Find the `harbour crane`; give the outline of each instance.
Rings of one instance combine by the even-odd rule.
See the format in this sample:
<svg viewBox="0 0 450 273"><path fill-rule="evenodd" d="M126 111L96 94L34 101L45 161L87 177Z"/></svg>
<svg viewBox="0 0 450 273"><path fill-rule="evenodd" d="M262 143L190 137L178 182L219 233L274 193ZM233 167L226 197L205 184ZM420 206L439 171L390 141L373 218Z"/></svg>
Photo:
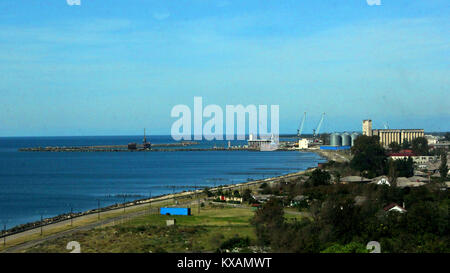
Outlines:
<svg viewBox="0 0 450 273"><path fill-rule="evenodd" d="M315 137L319 135L321 126L323 122L325 114L324 112L321 117L320 121L316 129L313 129L313 136Z"/></svg>
<svg viewBox="0 0 450 273"><path fill-rule="evenodd" d="M301 122L298 129L297 130L297 136L300 137L302 133L304 124L306 117L306 112L304 112L304 114L302 118Z"/></svg>

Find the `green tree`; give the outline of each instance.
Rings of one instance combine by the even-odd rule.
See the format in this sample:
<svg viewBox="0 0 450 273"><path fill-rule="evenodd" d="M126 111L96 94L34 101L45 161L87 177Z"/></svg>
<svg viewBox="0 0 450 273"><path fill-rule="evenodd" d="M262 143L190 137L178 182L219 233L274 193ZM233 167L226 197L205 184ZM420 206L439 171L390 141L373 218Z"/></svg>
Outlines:
<svg viewBox="0 0 450 273"><path fill-rule="evenodd" d="M404 172L405 176L406 177L410 177L414 176L414 162L412 158L413 157L408 157L404 166L405 166Z"/></svg>
<svg viewBox="0 0 450 273"><path fill-rule="evenodd" d="M250 203L254 202L254 198L253 198L251 193L253 192L251 190L247 188L248 189L245 189L242 195L243 201L246 202Z"/></svg>
<svg viewBox="0 0 450 273"><path fill-rule="evenodd" d="M251 223L255 226L257 238L260 245L270 245L273 235L283 233L281 230L283 226L284 222L284 212L283 207L279 200L273 198L266 203L262 205L261 209L257 210L254 217L252 218Z"/></svg>
<svg viewBox="0 0 450 273"><path fill-rule="evenodd" d="M439 168L440 176L441 174L441 179L444 181L447 177L449 169L447 165L447 156L446 152L445 152L441 154L441 163Z"/></svg>
<svg viewBox="0 0 450 273"><path fill-rule="evenodd" d="M204 194L205 194L209 197L211 197L215 195L210 191L208 187L207 186L204 190Z"/></svg>
<svg viewBox="0 0 450 273"><path fill-rule="evenodd" d="M259 188L261 189L261 193L264 194L270 194L274 193L272 191L272 187L268 184L264 182L264 183L261 184Z"/></svg>
<svg viewBox="0 0 450 273"><path fill-rule="evenodd" d="M237 236L232 238L231 238L222 243L220 247L219 248L219 252L223 251L224 250L231 250L235 248L244 248L249 246L250 244L250 239L248 236L244 237L241 237Z"/></svg>
<svg viewBox="0 0 450 273"><path fill-rule="evenodd" d="M406 139L404 139L402 143L402 149L409 149L411 146L410 142Z"/></svg>
<svg viewBox="0 0 450 273"><path fill-rule="evenodd" d="M398 176L397 166L395 161L393 159L389 159L388 162L388 175L391 186L392 186L396 185L396 181Z"/></svg>
<svg viewBox="0 0 450 273"><path fill-rule="evenodd" d="M395 177L410 177L414 175L414 163L411 157L408 157L408 159L401 159L393 160L389 162L389 168L388 173L390 177L395 175ZM393 168L393 170L390 169Z"/></svg>
<svg viewBox="0 0 450 273"><path fill-rule="evenodd" d="M332 227L332 232L333 236L332 239L339 241L342 243L348 243L352 240L353 236L357 234L361 228L361 224L363 220L360 211L361 208L359 206L355 206L355 201L351 198L340 198L337 196L331 196L323 203L319 218L324 223Z"/></svg>
<svg viewBox="0 0 450 273"><path fill-rule="evenodd" d="M393 142L389 144L389 149L390 147L391 151L395 153L400 151L402 147L397 142Z"/></svg>
<svg viewBox="0 0 450 273"><path fill-rule="evenodd" d="M218 196L220 196L224 195L222 187L219 187L216 192L217 197Z"/></svg>
<svg viewBox="0 0 450 273"><path fill-rule="evenodd" d="M311 175L307 182L306 183L307 186L313 186L313 187L321 185L326 185L330 184L330 181L331 177L329 173L327 171L319 169L315 169L311 174Z"/></svg>
<svg viewBox="0 0 450 273"><path fill-rule="evenodd" d="M335 173L335 181L336 183L340 183L341 181L341 173L337 171Z"/></svg>
<svg viewBox="0 0 450 273"><path fill-rule="evenodd" d="M366 246L360 243L356 242L350 242L349 244L343 245L339 244L335 244L329 247L322 251L320 252L323 253L369 253L369 251L370 250L366 249Z"/></svg>
<svg viewBox="0 0 450 273"><path fill-rule="evenodd" d="M385 173L387 156L384 149L379 143L378 136L363 136L365 135L359 137L355 140L354 145L351 149L352 154L354 155L350 163L350 167L355 170L359 171L362 173L367 172L369 176L373 176L380 175Z"/></svg>
<svg viewBox="0 0 450 273"><path fill-rule="evenodd" d="M413 152L417 155L428 155L429 151L429 148L427 139L423 137L420 137L413 139L411 144Z"/></svg>

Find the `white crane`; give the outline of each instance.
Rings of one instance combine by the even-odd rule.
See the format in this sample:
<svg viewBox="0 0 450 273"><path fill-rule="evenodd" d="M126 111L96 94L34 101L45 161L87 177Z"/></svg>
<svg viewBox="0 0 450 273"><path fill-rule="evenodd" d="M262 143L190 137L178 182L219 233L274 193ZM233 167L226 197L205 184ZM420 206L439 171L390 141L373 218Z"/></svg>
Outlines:
<svg viewBox="0 0 450 273"><path fill-rule="evenodd" d="M313 128L313 135L315 138L318 134L319 136L321 126L323 122L325 114L324 112L321 117L320 121L316 129L314 130Z"/></svg>
<svg viewBox="0 0 450 273"><path fill-rule="evenodd" d="M305 111L301 121L299 128L297 130L297 136L300 137L302 133L303 128L306 117L306 113Z"/></svg>

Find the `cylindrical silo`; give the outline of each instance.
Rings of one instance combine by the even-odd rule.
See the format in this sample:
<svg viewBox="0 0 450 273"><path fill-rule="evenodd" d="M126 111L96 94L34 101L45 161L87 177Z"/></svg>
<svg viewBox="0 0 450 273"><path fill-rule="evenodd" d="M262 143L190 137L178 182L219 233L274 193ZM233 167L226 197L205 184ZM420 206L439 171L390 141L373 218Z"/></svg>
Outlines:
<svg viewBox="0 0 450 273"><path fill-rule="evenodd" d="M351 146L351 138L350 134L346 133L344 133L341 135L342 141L342 146Z"/></svg>
<svg viewBox="0 0 450 273"><path fill-rule="evenodd" d="M355 132L351 134L351 146L355 145L354 144L354 141L358 138L360 134L356 132Z"/></svg>
<svg viewBox="0 0 450 273"><path fill-rule="evenodd" d="M340 146L342 145L341 136L339 134L335 133L333 133L332 135L331 133L330 140L330 145L333 146Z"/></svg>

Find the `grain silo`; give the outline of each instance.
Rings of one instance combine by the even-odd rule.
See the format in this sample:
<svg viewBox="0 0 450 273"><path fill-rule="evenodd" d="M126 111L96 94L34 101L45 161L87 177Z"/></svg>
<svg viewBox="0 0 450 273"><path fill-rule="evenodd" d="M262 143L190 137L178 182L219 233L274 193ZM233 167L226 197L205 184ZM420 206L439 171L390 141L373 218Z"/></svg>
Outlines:
<svg viewBox="0 0 450 273"><path fill-rule="evenodd" d="M351 134L351 146L355 145L354 144L354 141L358 138L360 134L356 132L355 132Z"/></svg>
<svg viewBox="0 0 450 273"><path fill-rule="evenodd" d="M351 146L351 137L349 133L346 132L341 135L342 142L342 146Z"/></svg>
<svg viewBox="0 0 450 273"><path fill-rule="evenodd" d="M342 144L342 139L340 135L336 133L332 133L334 134L331 134L330 139L330 145L333 146L341 146Z"/></svg>

